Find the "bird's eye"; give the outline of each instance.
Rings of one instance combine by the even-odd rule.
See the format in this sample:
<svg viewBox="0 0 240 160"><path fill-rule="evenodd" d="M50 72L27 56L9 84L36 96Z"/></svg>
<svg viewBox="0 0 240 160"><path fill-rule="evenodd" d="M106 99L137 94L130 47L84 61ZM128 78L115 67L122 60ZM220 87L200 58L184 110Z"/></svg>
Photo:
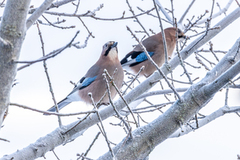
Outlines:
<svg viewBox="0 0 240 160"><path fill-rule="evenodd" d="M105 44L105 48L109 47L108 46L108 44Z"/></svg>
<svg viewBox="0 0 240 160"><path fill-rule="evenodd" d="M178 30L178 34L181 34L182 32L179 28Z"/></svg>

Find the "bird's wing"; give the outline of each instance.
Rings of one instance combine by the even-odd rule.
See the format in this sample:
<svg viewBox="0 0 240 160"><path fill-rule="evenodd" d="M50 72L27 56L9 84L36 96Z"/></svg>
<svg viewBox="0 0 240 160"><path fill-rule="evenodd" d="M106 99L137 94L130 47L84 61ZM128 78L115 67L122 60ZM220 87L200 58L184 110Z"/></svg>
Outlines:
<svg viewBox="0 0 240 160"><path fill-rule="evenodd" d="M88 71L85 76L80 79L72 91L68 96L75 92L84 88L88 86L97 79L98 76L100 71L99 66L95 64L95 65L92 66Z"/></svg>
<svg viewBox="0 0 240 160"><path fill-rule="evenodd" d="M88 86L93 82L94 82L94 80L98 77L96 76L92 77L82 77L78 83L76 85L72 91L67 97L68 97L74 93L75 92L84 88Z"/></svg>
<svg viewBox="0 0 240 160"><path fill-rule="evenodd" d="M133 51L131 52L124 57L121 61L121 65L124 66L129 66L131 67L136 65L148 59L145 53L146 52L140 51ZM154 52L148 52L148 54L152 57L154 54Z"/></svg>

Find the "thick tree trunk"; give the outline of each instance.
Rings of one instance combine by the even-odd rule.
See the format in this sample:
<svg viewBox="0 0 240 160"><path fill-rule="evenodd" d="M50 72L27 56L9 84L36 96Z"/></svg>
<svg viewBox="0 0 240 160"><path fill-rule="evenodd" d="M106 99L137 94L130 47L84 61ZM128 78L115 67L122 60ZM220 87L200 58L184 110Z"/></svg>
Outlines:
<svg viewBox="0 0 240 160"><path fill-rule="evenodd" d="M2 124L4 115L6 113L8 106L10 94L13 82L16 75L16 64L14 61L18 60L20 53L21 47L25 36L26 30L26 19L30 2L30 0L8 0L6 4L0 27L0 129Z"/></svg>

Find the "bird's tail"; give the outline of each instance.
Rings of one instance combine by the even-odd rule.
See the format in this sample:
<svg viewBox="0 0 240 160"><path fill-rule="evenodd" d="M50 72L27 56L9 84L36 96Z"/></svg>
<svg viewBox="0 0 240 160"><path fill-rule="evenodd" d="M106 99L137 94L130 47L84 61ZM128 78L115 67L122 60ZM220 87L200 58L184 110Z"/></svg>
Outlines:
<svg viewBox="0 0 240 160"><path fill-rule="evenodd" d="M68 101L68 99L66 98L64 99L58 103L58 109L60 110L70 103L72 102ZM52 112L56 112L56 109L55 104L54 106L47 110L47 111Z"/></svg>

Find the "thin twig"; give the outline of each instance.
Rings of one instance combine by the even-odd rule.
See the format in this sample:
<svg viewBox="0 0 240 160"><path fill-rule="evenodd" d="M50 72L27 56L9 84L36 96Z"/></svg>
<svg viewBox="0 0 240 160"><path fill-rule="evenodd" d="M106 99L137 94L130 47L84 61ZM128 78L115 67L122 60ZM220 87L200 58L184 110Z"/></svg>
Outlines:
<svg viewBox="0 0 240 160"><path fill-rule="evenodd" d="M72 44L72 46L76 47L78 49L82 49L86 47L89 39L91 35L90 33L86 38L84 42L85 43L79 46L77 43Z"/></svg>
<svg viewBox="0 0 240 160"><path fill-rule="evenodd" d="M164 90L164 87L161 81L162 80L158 80L162 90ZM167 96L167 94L164 94L164 96L169 102L170 100Z"/></svg>
<svg viewBox="0 0 240 160"><path fill-rule="evenodd" d="M71 29L77 27L75 26L64 27L58 26L50 22L46 17L42 15L42 16L47 22L48 23L52 26L56 28L63 29Z"/></svg>
<svg viewBox="0 0 240 160"><path fill-rule="evenodd" d="M176 20L175 22L174 11L173 4L173 0L170 0L171 4L171 9L170 13L172 14L173 26L175 26Z"/></svg>
<svg viewBox="0 0 240 160"><path fill-rule="evenodd" d="M2 138L0 138L0 141L11 142L9 140Z"/></svg>
<svg viewBox="0 0 240 160"><path fill-rule="evenodd" d="M136 123L136 127L138 128L139 126L133 113L131 110L131 109L124 98L119 90L116 85L113 79L109 74L106 69L105 71L104 69L104 72L108 77L110 79L111 83L116 90L119 95L126 105L131 114L133 118L135 123Z"/></svg>
<svg viewBox="0 0 240 160"><path fill-rule="evenodd" d="M130 89L130 87L133 83L138 77L142 71L143 71L145 67L143 66L142 66L139 71L134 77L131 81L129 85L127 85L127 89L126 87L125 91L121 94L124 95L128 89L129 87Z"/></svg>
<svg viewBox="0 0 240 160"><path fill-rule="evenodd" d="M98 138L101 132L98 132L94 139L86 151L83 155L85 157L86 157L88 153ZM81 159L84 160L84 158Z"/></svg>
<svg viewBox="0 0 240 160"><path fill-rule="evenodd" d="M212 19L213 10L214 8L214 4L215 0L213 0L212 7L209 18L207 19L205 33L193 46L190 46L192 47L188 50L190 50L195 47L198 43L202 41L202 39L204 39L207 35L209 31L210 23Z"/></svg>
<svg viewBox="0 0 240 160"><path fill-rule="evenodd" d="M92 38L94 38L96 37L92 35L92 31L91 33L90 31L84 22L79 16L78 18L86 29L89 34L89 36L90 34Z"/></svg>
<svg viewBox="0 0 240 160"><path fill-rule="evenodd" d="M109 101L113 108L118 118L123 122L126 127L131 138L133 138L131 131L131 128L128 124L120 114L117 110L114 104L113 103L110 91L110 88L108 80L106 76L107 76L107 72L106 74L107 70L103 75L106 83L107 92L108 92ZM107 77L111 80L109 81L114 81L110 79L110 77Z"/></svg>
<svg viewBox="0 0 240 160"><path fill-rule="evenodd" d="M133 15L137 22L141 27L145 33L149 36L150 36L144 27L141 23L138 18L135 14L131 6L132 5L130 5L128 0L126 0L126 2L130 10L130 11Z"/></svg>
<svg viewBox="0 0 240 160"><path fill-rule="evenodd" d="M200 66L195 66L185 61L184 62L185 64L190 66L191 67L196 69L200 69L202 67Z"/></svg>
<svg viewBox="0 0 240 160"><path fill-rule="evenodd" d="M116 18L103 18L97 17L91 14L89 14L89 12L82 14L75 14L77 15L73 14L64 13L54 12L46 11L43 13L47 14L59 16L74 17L88 17L92 18L96 20L111 21L123 20L136 18L137 17L147 14L154 10L154 8L151 9L143 13L138 14L134 16L124 17L123 16Z"/></svg>
<svg viewBox="0 0 240 160"><path fill-rule="evenodd" d="M81 158L84 160L94 160L94 159L89 158L83 155L83 152L81 155L79 154L76 155L79 156L77 160L79 160Z"/></svg>
<svg viewBox="0 0 240 160"><path fill-rule="evenodd" d="M40 113L45 114L43 115L48 115L63 116L74 116L78 115L85 114L95 113L95 111L93 111L79 112L66 114L54 112L50 112L37 109L23 105L15 103L9 103L9 105L16 106L21 108L26 109Z"/></svg>
<svg viewBox="0 0 240 160"><path fill-rule="evenodd" d="M206 33L206 29L205 31L200 32L194 35L188 36L189 40L190 39L199 35ZM218 29L220 29L219 26L215 26L217 27L209 28L208 27L208 31Z"/></svg>
<svg viewBox="0 0 240 160"><path fill-rule="evenodd" d="M194 84L193 83L189 74L183 62L183 60L179 52L178 45L177 36L178 38L178 32L176 32L176 49L178 57L180 61L180 65L181 65L184 71L184 75L185 73L190 83L190 84ZM175 25L175 27L178 28L177 24L176 19L174 19L176 27Z"/></svg>
<svg viewBox="0 0 240 160"><path fill-rule="evenodd" d="M57 159L57 160L61 160L59 158L54 150L52 150L52 151Z"/></svg>
<svg viewBox="0 0 240 160"><path fill-rule="evenodd" d="M49 87L49 90L52 96L52 99L54 103L56 110L57 114L59 111L58 106L55 98L51 82L50 77L48 73L47 64L46 65L46 60L44 60L43 63L43 65L45 72ZM36 22L37 26L38 32L40 39L42 47L40 48L42 48L43 58L45 55L44 43L43 39L42 34L40 30L38 22L37 24ZM58 116L58 120L59 126L60 127L62 126L62 122L60 116Z"/></svg>
<svg viewBox="0 0 240 160"><path fill-rule="evenodd" d="M214 53L220 53L225 54L229 51L216 50L213 50ZM209 50L200 49L200 50L195 51L196 53L203 52L212 52Z"/></svg>
<svg viewBox="0 0 240 160"><path fill-rule="evenodd" d="M60 21L59 22L59 18L58 17L56 22L50 22L55 25L55 24L59 24L64 23L67 21L64 19ZM40 24L50 26L50 24L49 23L45 23L43 22L39 19L36 21Z"/></svg>
<svg viewBox="0 0 240 160"><path fill-rule="evenodd" d="M137 108L132 110L134 113L139 113L137 114L141 113L145 113L150 112L161 109L161 108L166 107L166 106L174 103L175 102L169 102L161 104L160 104L148 106L146 107ZM129 113L129 111L123 110L121 111L124 111L122 112ZM153 108L155 109L150 109Z"/></svg>
<svg viewBox="0 0 240 160"><path fill-rule="evenodd" d="M175 88L173 78L174 80L173 76L173 72L170 73L171 79L171 83L174 88ZM177 98L175 94L174 95L175 100L177 100ZM169 78L168 77L168 79L169 79Z"/></svg>
<svg viewBox="0 0 240 160"><path fill-rule="evenodd" d="M137 113L138 117L138 118L142 120L142 122L145 122L143 123L148 124L148 122L143 119L140 114ZM139 121L140 121L141 120L139 120Z"/></svg>
<svg viewBox="0 0 240 160"><path fill-rule="evenodd" d="M151 96L159 95L172 93L174 92L170 89L165 89L167 90L161 90L148 92L143 94L136 99L136 100L144 98ZM187 91L188 88L176 88L176 91L179 92L183 92Z"/></svg>
<svg viewBox="0 0 240 160"><path fill-rule="evenodd" d="M115 159L115 156L112 149L110 145L110 143L107 137L106 130L105 132L104 126L102 122L102 119L98 111L98 109L96 105L92 96L92 93L88 93L88 94L90 97L95 110L96 110L96 113L98 117L101 127L99 126L101 130L102 128L103 135L106 141L110 152L113 159Z"/></svg>
<svg viewBox="0 0 240 160"><path fill-rule="evenodd" d="M235 1L240 8L240 5L238 1L239 0L235 0ZM239 157L239 159L240 159L240 158Z"/></svg>
<svg viewBox="0 0 240 160"><path fill-rule="evenodd" d="M183 84L193 84L189 82L186 82L178 80L171 78L167 77L167 79L171 80L171 81ZM197 80L199 78L194 79ZM193 82L195 80L191 81Z"/></svg>
<svg viewBox="0 0 240 160"><path fill-rule="evenodd" d="M190 22L193 20L195 16L193 16L191 20L187 19L188 20L188 24L184 26L186 27L185 28L184 33L185 33L190 30L191 30L192 27L196 26L196 25L198 22L199 21L205 16L206 16L206 14L210 11L206 10L205 9L205 13L196 18L198 19L194 21L196 22L191 23L193 22Z"/></svg>
<svg viewBox="0 0 240 160"><path fill-rule="evenodd" d="M194 3L195 1L196 0L192 0L192 2L190 4L181 17L178 22L178 24L182 24L182 22L190 9Z"/></svg>
<svg viewBox="0 0 240 160"><path fill-rule="evenodd" d="M212 66L213 65L217 65L213 62L212 62L200 54L198 53L196 53L197 55L206 61Z"/></svg>
<svg viewBox="0 0 240 160"><path fill-rule="evenodd" d="M213 49L213 43L211 41L209 42L210 48L209 49L212 54L213 54L215 58L219 63L219 60L215 53Z"/></svg>
<svg viewBox="0 0 240 160"><path fill-rule="evenodd" d="M221 15L221 14L226 12L231 5L231 4L233 1L234 0L229 0L229 1L223 9L216 13L211 15L212 18L215 18ZM205 19L204 19L200 21L197 23L198 25L204 23L209 19L207 18Z"/></svg>
<svg viewBox="0 0 240 160"><path fill-rule="evenodd" d="M152 15L149 11L149 13L146 14L149 15L155 18L159 18L153 14ZM146 11L139 7L136 8L138 9L142 12L145 13Z"/></svg>
<svg viewBox="0 0 240 160"><path fill-rule="evenodd" d="M78 0L78 2L76 6L76 8L74 13L75 15L78 11L80 4L80 0Z"/></svg>
<svg viewBox="0 0 240 160"><path fill-rule="evenodd" d="M4 3L6 1L4 0L3 0L0 4L1 7Z"/></svg>
<svg viewBox="0 0 240 160"><path fill-rule="evenodd" d="M28 67L33 64L39 62L46 60L47 60L56 56L66 49L72 46L73 42L77 36L80 32L81 31L77 31L75 35L69 43L63 47L51 52L45 56L33 61L15 61L15 63L29 63L26 65L22 66L17 69L17 71L18 71L27 67Z"/></svg>
<svg viewBox="0 0 240 160"><path fill-rule="evenodd" d="M155 1L156 0L153 0L154 6L157 13L158 18L159 22L162 35L163 44L164 48L165 59L165 63L168 64L168 56L167 47L165 35L162 23L160 15L157 9L157 7Z"/></svg>
<svg viewBox="0 0 240 160"><path fill-rule="evenodd" d="M205 67L206 70L210 71L210 69L206 66L208 65L205 65L202 61L197 55L197 53L195 53L195 57L198 63Z"/></svg>

